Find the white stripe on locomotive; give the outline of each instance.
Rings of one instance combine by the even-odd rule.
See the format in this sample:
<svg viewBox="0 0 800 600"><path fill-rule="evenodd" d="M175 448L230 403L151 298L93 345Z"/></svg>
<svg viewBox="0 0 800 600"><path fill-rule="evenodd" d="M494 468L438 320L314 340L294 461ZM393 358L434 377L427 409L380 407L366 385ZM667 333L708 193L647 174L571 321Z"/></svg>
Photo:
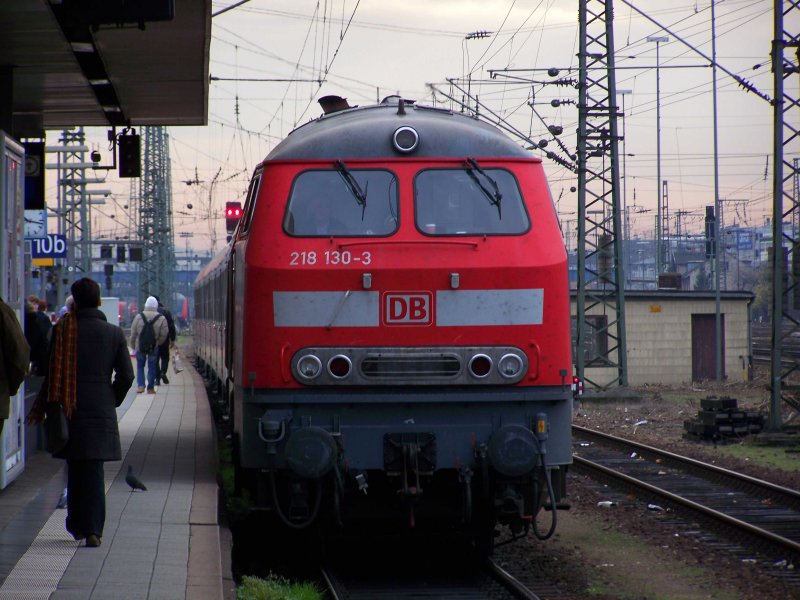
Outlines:
<svg viewBox="0 0 800 600"><path fill-rule="evenodd" d="M500 326L541 325L543 321L543 289L449 290L436 291L436 326L446 327L461 326ZM275 327L377 327L380 322L380 292L370 291L274 291L273 295L274 323Z"/></svg>

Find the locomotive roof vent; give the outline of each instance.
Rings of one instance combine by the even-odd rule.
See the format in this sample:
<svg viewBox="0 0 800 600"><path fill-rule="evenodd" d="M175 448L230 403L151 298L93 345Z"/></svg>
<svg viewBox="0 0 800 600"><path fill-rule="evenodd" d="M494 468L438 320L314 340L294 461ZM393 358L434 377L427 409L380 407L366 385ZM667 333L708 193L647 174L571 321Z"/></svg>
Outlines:
<svg viewBox="0 0 800 600"><path fill-rule="evenodd" d="M328 95L319 99L318 101L325 115L352 108L347 101L347 99L336 95Z"/></svg>
<svg viewBox="0 0 800 600"><path fill-rule="evenodd" d="M406 154L413 152L418 147L419 141L419 136L417 132L414 128L407 126L402 126L395 130L392 137L393 146L398 152Z"/></svg>

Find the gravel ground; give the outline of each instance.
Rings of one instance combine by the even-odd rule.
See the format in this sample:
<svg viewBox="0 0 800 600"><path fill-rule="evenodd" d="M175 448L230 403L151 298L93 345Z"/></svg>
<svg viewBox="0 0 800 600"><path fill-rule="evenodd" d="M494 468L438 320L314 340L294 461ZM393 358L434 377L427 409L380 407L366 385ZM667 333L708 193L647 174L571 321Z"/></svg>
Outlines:
<svg viewBox="0 0 800 600"><path fill-rule="evenodd" d="M745 563L723 545L713 548L688 531L671 523L672 515L648 511L644 501L611 492L600 485L573 473L570 477L569 489L572 511L559 513L558 533L550 540L541 543L530 536L523 541L498 549L498 555L509 569L536 589L543 589L543 598L715 599L745 599L800 598L800 589L779 576L780 569L771 565ZM787 454L781 468L759 466L747 458L730 456L725 446L683 440L683 421L696 415L702 398L709 396L738 398L740 408L767 412L768 397L762 377L749 385L708 385L679 388L653 386L635 390L640 398L621 401L585 401L576 410L574 423L687 455L796 489L800 488L800 454ZM599 507L598 502L612 497L618 504L612 508ZM537 588L536 580L550 582L553 589ZM548 524L549 514L541 515L543 529Z"/></svg>

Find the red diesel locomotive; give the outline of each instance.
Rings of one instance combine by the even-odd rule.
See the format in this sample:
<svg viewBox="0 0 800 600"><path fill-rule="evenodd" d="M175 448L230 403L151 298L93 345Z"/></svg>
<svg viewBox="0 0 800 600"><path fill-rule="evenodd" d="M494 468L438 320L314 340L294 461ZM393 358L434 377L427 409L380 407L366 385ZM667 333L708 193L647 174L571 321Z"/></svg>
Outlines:
<svg viewBox="0 0 800 600"><path fill-rule="evenodd" d="M228 247L199 274L195 287L197 357L230 404L237 482L290 529L316 524L348 528L400 522L403 527L443 527L466 532L490 547L497 525L507 525L515 535L532 529L542 539L553 533L557 504L566 495L565 475L571 456L572 375L567 257L541 163L492 126L462 114L389 97L378 105L351 108L339 97L332 104L337 108L291 132L255 169L241 219ZM553 511L538 525L536 516L544 507Z"/></svg>

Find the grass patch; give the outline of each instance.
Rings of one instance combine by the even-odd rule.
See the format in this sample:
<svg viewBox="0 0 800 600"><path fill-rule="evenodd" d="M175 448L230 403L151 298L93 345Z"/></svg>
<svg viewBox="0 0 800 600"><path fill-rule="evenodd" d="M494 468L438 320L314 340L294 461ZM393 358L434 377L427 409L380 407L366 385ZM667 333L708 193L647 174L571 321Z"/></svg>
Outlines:
<svg viewBox="0 0 800 600"><path fill-rule="evenodd" d="M650 600L702 600L712 597L716 600L736 600L740 595L723 582L711 589L703 583L710 577L703 565L686 562L678 549L645 541L637 536L618 529L600 516L567 515L560 522L560 530L556 544L563 548L580 548L580 559L586 568L581 576L586 578L586 598L617 598L621 600L637 600L643 598Z"/></svg>
<svg viewBox="0 0 800 600"><path fill-rule="evenodd" d="M224 492L226 496L232 496L234 492L234 468L232 462L232 451L229 445L225 444L220 444L218 454L221 478Z"/></svg>
<svg viewBox="0 0 800 600"><path fill-rule="evenodd" d="M780 469L789 472L797 471L800 467L800 455L793 453L786 453L786 446L759 446L748 443L730 444L718 445L716 449L719 453L739 459L760 466Z"/></svg>
<svg viewBox="0 0 800 600"><path fill-rule="evenodd" d="M228 516L233 519L246 516L252 508L253 504L246 489L240 497L235 494L235 470L232 461L232 451L229 444L222 442L218 447L218 465Z"/></svg>
<svg viewBox="0 0 800 600"><path fill-rule="evenodd" d="M322 593L313 583L293 583L283 578L271 574L267 579L244 576L241 585L237 586L236 593L237 600L322 600Z"/></svg>

